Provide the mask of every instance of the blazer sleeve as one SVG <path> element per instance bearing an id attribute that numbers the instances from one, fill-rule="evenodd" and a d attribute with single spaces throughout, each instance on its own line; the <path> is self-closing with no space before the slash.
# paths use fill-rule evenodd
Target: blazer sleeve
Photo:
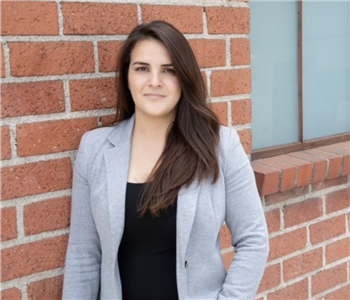
<path id="1" fill-rule="evenodd" d="M 234 129 L 228 129 L 228 141 L 225 147 L 225 163 L 226 167 L 225 174 L 226 200 L 226 222 L 231 232 L 233 245 L 236 253 L 233 261 L 228 271 L 222 290 L 219 295 L 218 299 L 228 299 L 232 300 L 245 299 L 245 300 L 254 299 L 265 269 L 269 248 L 267 227 L 260 197 L 257 190 L 255 179 L 249 160 L 240 142 L 238 135 Z"/>
<path id="2" fill-rule="evenodd" d="M 70 232 L 64 273 L 63 296 L 63 300 L 83 299 L 87 300 L 92 299 L 96 300 L 98 295 L 100 278 L 101 250 L 99 236 L 95 224 L 90 202 L 90 190 L 87 178 L 88 153 L 87 148 L 87 133 L 83 137 L 77 155 L 74 167 L 73 178 L 72 197 L 71 220 Z"/>

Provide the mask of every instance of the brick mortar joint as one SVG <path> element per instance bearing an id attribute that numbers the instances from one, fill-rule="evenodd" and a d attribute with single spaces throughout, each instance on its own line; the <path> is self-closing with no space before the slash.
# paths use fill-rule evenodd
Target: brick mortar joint
<path id="1" fill-rule="evenodd" d="M 60 229 L 52 230 L 30 235 L 26 235 L 22 237 L 15 239 L 3 242 L 2 242 L 1 246 L 1 250 L 8 249 L 19 246 L 21 246 L 37 242 L 43 241 L 47 239 L 57 238 L 63 236 L 68 235 L 69 233 L 69 228 L 62 228 Z"/>
<path id="2" fill-rule="evenodd" d="M 338 191 L 349 188 L 350 186 L 350 181 L 348 182 L 340 185 L 334 186 L 316 191 L 310 191 L 304 195 L 293 197 L 275 204 L 267 205 L 267 207 L 265 203 L 264 210 L 267 212 L 283 206 L 286 205 L 300 203 L 306 200 L 313 198 L 322 197 L 322 195 L 326 195 L 330 193 Z"/>
<path id="3" fill-rule="evenodd" d="M 350 283 L 348 282 L 344 282 L 340 284 L 339 284 L 324 291 L 318 294 L 316 294 L 309 300 L 315 300 L 313 299 L 317 300 L 321 298 L 322 297 L 326 296 L 328 294 L 338 290 L 341 288 L 342 288 L 348 285 Z"/>
<path id="4" fill-rule="evenodd" d="M 10 56 L 10 52 L 8 44 L 5 39 L 5 42 L 2 36 L 1 39 L 2 37 L 3 52 L 4 58 L 5 74 L 5 78 L 1 78 L 1 82 L 5 81 L 3 80 L 11 76 L 11 71 Z"/>
<path id="5" fill-rule="evenodd" d="M 48 200 L 56 199 L 57 198 L 70 197 L 71 195 L 71 189 L 65 189 L 67 190 L 62 190 L 51 192 L 34 195 L 26 196 L 8 200 L 3 200 L 1 204 L 1 208 L 6 208 L 19 206 L 23 206 L 43 201 Z"/>
<path id="6" fill-rule="evenodd" d="M 330 244 L 337 242 L 345 238 L 347 238 L 348 237 L 344 234 L 345 235 L 338 236 L 334 238 L 324 241 L 322 243 L 310 246 L 293 252 L 283 256 L 270 261 L 267 264 L 268 267 L 277 264 L 282 263 L 285 261 L 303 254 L 325 247 Z M 346 257 L 328 264 L 327 263 L 323 264 L 322 263 L 322 267 L 317 269 L 317 270 L 326 269 L 330 266 L 331 267 L 345 261 L 350 257 Z M 315 271 L 315 270 L 311 271 L 309 272 L 311 273 Z M 299 275 L 301 276 L 305 275 L 303 274 L 304 275 Z"/>
<path id="7" fill-rule="evenodd" d="M 346 259 L 342 259 L 333 264 L 327 266 L 329 267 L 325 268 L 319 268 L 310 272 L 301 275 L 289 280 L 285 281 L 283 280 L 283 276 L 281 276 L 281 283 L 277 286 L 266 290 L 261 293 L 257 294 L 260 295 L 267 295 L 273 292 L 277 291 L 294 284 L 300 282 L 305 279 L 306 279 L 311 282 L 312 276 L 313 276 L 317 274 L 318 272 L 327 270 L 338 265 L 340 265 L 347 262 L 347 260 Z M 336 290 L 340 287 L 346 286 L 349 282 L 342 282 L 336 286 L 328 289 L 318 294 L 308 298 L 309 299 L 319 299 L 319 297 L 326 294 Z M 282 273 L 282 268 L 281 271 Z"/>
<path id="8" fill-rule="evenodd" d="M 106 3 L 113 4 L 131 4 L 156 5 L 179 6 L 192 6 L 215 7 L 229 7 L 246 8 L 250 8 L 248 3 L 232 1 L 228 2 L 224 0 L 218 0 L 214 1 L 208 0 L 202 0 L 198 1 L 192 0 L 176 0 L 178 1 L 170 0 L 100 0 L 97 2 L 106 4 Z M 77 0 L 51 0 L 51 2 L 61 3 L 62 2 L 68 3 L 71 2 L 77 2 Z M 80 3 L 94 3 L 98 1 L 94 0 L 84 0 Z"/>
<path id="9" fill-rule="evenodd" d="M 350 208 L 345 208 L 345 209 L 334 212 L 333 213 L 310 220 L 304 222 L 287 228 L 284 228 L 281 230 L 270 234 L 270 238 L 274 238 L 303 228 L 308 228 L 313 225 L 323 221 L 331 219 L 335 217 L 338 217 L 343 215 L 346 216 L 346 214 L 350 213 Z M 345 236 L 347 234 L 346 230 L 345 232 Z M 312 245 L 311 243 L 310 246 Z"/>
<path id="10" fill-rule="evenodd" d="M 109 34 L 107 35 L 89 34 L 76 35 L 72 34 L 68 34 L 64 35 L 10 35 L 1 37 L 3 44 L 14 43 L 30 43 L 69 42 L 95 42 L 124 41 L 128 35 L 126 34 Z M 242 38 L 249 39 L 249 35 L 245 34 L 230 33 L 226 34 L 213 34 L 202 32 L 204 33 L 185 33 L 184 35 L 186 39 L 191 40 L 200 39 L 209 40 L 242 39 Z"/>
<path id="11" fill-rule="evenodd" d="M 142 12 L 141 5 L 139 4 L 137 4 L 137 11 L 138 25 L 141 25 L 142 23 Z"/>
<path id="12" fill-rule="evenodd" d="M 27 290 L 27 284 L 31 284 L 31 283 L 39 281 L 43 279 L 48 279 L 56 277 L 64 274 L 64 268 L 57 268 L 47 271 L 45 271 L 14 279 L 4 282 L 1 283 L 1 290 L 4 290 L 12 288 L 17 288 L 21 290 L 22 292 Z M 21 299 L 24 300 L 24 298 Z"/>
<path id="13" fill-rule="evenodd" d="M 64 112 L 48 114 L 36 115 L 24 116 L 14 117 L 10 117 L 2 119 L 0 123 L 1 126 L 8 125 L 18 125 L 32 123 L 48 122 L 53 121 L 60 121 L 86 118 L 99 117 L 115 113 L 115 108 L 109 108 L 105 109 L 101 109 L 85 111 Z"/>
<path id="14" fill-rule="evenodd" d="M 58 22 L 59 36 L 64 36 L 63 19 L 62 5 L 62 1 L 60 0 L 58 1 L 57 2 L 57 6 Z"/>

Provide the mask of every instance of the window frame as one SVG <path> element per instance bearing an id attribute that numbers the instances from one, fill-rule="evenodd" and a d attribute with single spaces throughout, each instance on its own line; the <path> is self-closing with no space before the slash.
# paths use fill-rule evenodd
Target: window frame
<path id="1" fill-rule="evenodd" d="M 298 1 L 298 59 L 298 118 L 298 125 L 299 127 L 298 142 L 270 147 L 254 150 L 252 150 L 251 156 L 252 160 L 274 156 L 275 156 L 292 152 L 300 151 L 323 146 L 331 144 L 338 143 L 350 140 L 350 132 L 328 136 L 320 138 L 308 140 L 304 140 L 303 133 L 303 90 L 302 65 L 303 67 L 302 58 L 302 7 L 303 1 Z"/>

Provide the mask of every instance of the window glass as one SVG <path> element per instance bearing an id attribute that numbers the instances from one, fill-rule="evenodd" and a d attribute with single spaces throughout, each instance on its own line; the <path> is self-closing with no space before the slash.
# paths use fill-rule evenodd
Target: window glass
<path id="1" fill-rule="evenodd" d="M 350 67 L 349 55 L 350 51 L 349 47 L 350 43 L 349 5 L 349 1 L 335 2 L 303 2 L 303 59 L 303 126 L 304 140 L 318 138 L 349 131 L 350 95 L 349 89 L 350 85 L 349 71 Z"/>
<path id="2" fill-rule="evenodd" d="M 252 91 L 251 95 L 252 103 L 252 119 L 253 149 L 257 149 L 295 142 L 298 142 L 298 79 L 297 58 L 298 50 L 297 45 L 298 31 L 297 24 L 298 20 L 297 11 L 297 1 L 270 2 L 258 1 L 250 1 L 251 21 L 251 31 L 250 35 L 252 60 L 251 64 L 252 72 Z"/>

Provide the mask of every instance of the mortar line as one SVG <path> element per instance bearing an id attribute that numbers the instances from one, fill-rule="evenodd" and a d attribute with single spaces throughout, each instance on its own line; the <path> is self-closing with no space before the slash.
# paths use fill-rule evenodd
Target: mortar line
<path id="1" fill-rule="evenodd" d="M 60 0 L 58 1 L 57 2 L 57 6 L 58 18 L 59 34 L 60 37 L 64 37 L 63 19 L 62 5 L 62 1 Z"/>

